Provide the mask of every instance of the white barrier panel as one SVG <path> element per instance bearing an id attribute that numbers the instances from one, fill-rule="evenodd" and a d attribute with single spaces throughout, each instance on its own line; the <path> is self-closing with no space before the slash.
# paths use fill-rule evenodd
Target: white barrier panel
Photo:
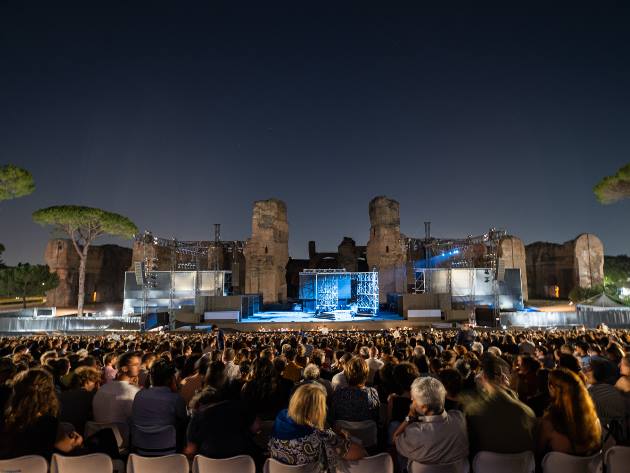
<path id="1" fill-rule="evenodd" d="M 442 314 L 440 309 L 433 309 L 421 310 L 409 309 L 407 316 L 408 319 L 417 318 L 436 318 L 440 319 Z"/>
<path id="2" fill-rule="evenodd" d="M 211 312 L 204 312 L 204 320 L 224 320 L 239 321 L 239 311 L 215 311 Z"/>

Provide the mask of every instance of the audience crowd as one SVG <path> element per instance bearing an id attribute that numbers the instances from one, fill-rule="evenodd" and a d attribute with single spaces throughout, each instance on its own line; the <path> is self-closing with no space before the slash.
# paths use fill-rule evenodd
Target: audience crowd
<path id="1" fill-rule="evenodd" d="M 32 336 L 0 338 L 0 404 L 4 412 L 0 432 L 0 459 L 36 453 L 49 459 L 55 451 L 69 456 L 101 451 L 117 458 L 134 451 L 147 455 L 181 452 L 192 458 L 196 454 L 222 459 L 241 454 L 252 455 L 259 469 L 268 456 L 291 466 L 318 462 L 323 470 L 334 471 L 342 460 L 355 460 L 380 451 L 390 452 L 399 472 L 408 470 L 410 462 L 438 464 L 466 461 L 481 450 L 502 453 L 534 452 L 538 462 L 547 452 L 554 451 L 589 457 L 613 444 L 628 445 L 630 440 L 630 330 L 536 330 L 410 330 L 303 332 L 225 332 L 215 327 L 208 333 L 153 333 L 98 336 Z M 365 432 L 373 432 L 374 441 L 366 440 Z"/>

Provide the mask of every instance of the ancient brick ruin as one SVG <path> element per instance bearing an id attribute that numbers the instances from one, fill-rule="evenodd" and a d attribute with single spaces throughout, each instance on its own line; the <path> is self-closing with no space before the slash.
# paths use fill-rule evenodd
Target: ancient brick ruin
<path id="1" fill-rule="evenodd" d="M 114 245 L 90 246 L 86 266 L 85 289 L 85 303 L 119 302 L 123 299 L 124 281 L 124 272 L 130 267 L 132 256 L 132 249 Z M 46 293 L 47 303 L 52 306 L 67 307 L 76 305 L 78 293 L 78 276 L 79 258 L 70 239 L 53 239 L 48 241 L 45 252 L 45 263 L 49 266 L 51 271 L 58 274 L 60 282 L 57 288 Z"/>
<path id="2" fill-rule="evenodd" d="M 249 294 L 258 293 L 263 294 L 263 302 L 268 304 L 287 301 L 286 267 L 289 259 L 288 250 L 288 225 L 286 204 L 278 199 L 255 201 L 252 219 L 252 236 L 247 240 L 244 250 L 246 264 L 245 279 L 245 292 Z"/>

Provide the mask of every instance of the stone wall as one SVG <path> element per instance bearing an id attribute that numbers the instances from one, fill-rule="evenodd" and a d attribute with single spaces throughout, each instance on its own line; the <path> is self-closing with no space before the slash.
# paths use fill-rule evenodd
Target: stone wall
<path id="1" fill-rule="evenodd" d="M 400 231 L 399 202 L 384 196 L 377 196 L 369 202 L 369 213 L 371 226 L 370 233 L 370 238 L 367 245 L 367 262 L 370 270 L 376 268 L 379 273 L 379 297 L 380 303 L 387 303 L 387 293 L 402 293 L 406 292 L 407 271 L 406 266 L 406 238 Z"/>
<path id="2" fill-rule="evenodd" d="M 526 259 L 528 287 L 530 298 L 568 298 L 570 291 L 575 287 L 587 288 L 603 284 L 604 276 L 604 249 L 601 240 L 593 234 L 581 234 L 575 239 L 561 244 L 538 242 L 526 246 Z"/>
<path id="3" fill-rule="evenodd" d="M 504 280 L 505 269 L 515 268 L 520 269 L 521 277 L 521 287 L 523 296 L 523 300 L 528 300 L 528 292 L 527 271 L 525 246 L 522 240 L 514 236 L 507 236 L 500 241 L 498 251 L 498 274 L 497 276 L 500 281 Z"/>
<path id="4" fill-rule="evenodd" d="M 122 302 L 124 288 L 124 272 L 130 267 L 132 256 L 132 249 L 113 245 L 90 246 L 86 268 L 85 291 L 85 303 Z M 53 239 L 48 242 L 45 252 L 45 262 L 50 268 L 51 272 L 56 272 L 60 281 L 58 288 L 47 292 L 47 304 L 59 307 L 71 307 L 77 305 L 79 258 L 70 239 Z"/>
<path id="5" fill-rule="evenodd" d="M 286 267 L 288 260 L 288 231 L 287 208 L 283 201 L 276 199 L 255 201 L 253 210 L 252 223 L 252 236 L 247 241 L 244 252 L 246 262 L 245 293 L 262 293 L 264 304 L 283 302 L 287 300 Z"/>

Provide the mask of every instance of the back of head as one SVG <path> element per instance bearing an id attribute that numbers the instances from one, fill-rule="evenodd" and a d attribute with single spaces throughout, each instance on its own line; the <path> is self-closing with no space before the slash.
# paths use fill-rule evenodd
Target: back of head
<path id="1" fill-rule="evenodd" d="M 354 387 L 363 385 L 367 382 L 369 370 L 366 362 L 363 358 L 356 356 L 346 363 L 344 367 L 344 373 L 349 385 Z"/>
<path id="2" fill-rule="evenodd" d="M 315 380 L 319 379 L 320 375 L 320 371 L 318 366 L 314 364 L 311 363 L 306 366 L 303 373 L 304 379 L 309 380 Z"/>
<path id="3" fill-rule="evenodd" d="M 442 413 L 444 409 L 446 390 L 440 381 L 431 377 L 421 377 L 423 378 L 418 378 L 412 383 L 411 390 L 411 398 L 419 405 L 424 405 L 434 416 Z"/>
<path id="4" fill-rule="evenodd" d="M 290 400 L 288 410 L 288 414 L 291 419 L 298 424 L 308 426 L 320 430 L 324 428 L 327 413 L 326 404 L 326 393 L 324 388 L 318 383 L 310 383 L 299 386 L 293 394 Z"/>
<path id="5" fill-rule="evenodd" d="M 150 371 L 151 385 L 155 387 L 171 386 L 173 382 L 175 375 L 176 371 L 175 367 L 172 362 L 165 359 L 158 359 L 152 366 Z"/>
<path id="6" fill-rule="evenodd" d="M 593 401 L 581 379 L 572 371 L 563 368 L 550 371 L 549 376 L 549 385 L 552 396 L 552 405 L 549 412 L 551 421 L 555 430 L 567 434 L 576 451 L 581 454 L 586 454 L 599 448 L 601 437 L 601 428 Z"/>
<path id="7" fill-rule="evenodd" d="M 393 373 L 393 377 L 396 384 L 398 386 L 399 394 L 405 391 L 410 391 L 413 381 L 420 376 L 417 366 L 409 362 L 403 362 L 394 366 Z"/>
<path id="8" fill-rule="evenodd" d="M 59 412 L 59 405 L 52 375 L 44 369 L 35 368 L 18 373 L 13 380 L 13 392 L 9 402 L 9 407 L 5 416 L 5 425 L 8 431 L 23 429 L 32 424 L 42 415 L 51 415 L 56 417 Z"/>
<path id="9" fill-rule="evenodd" d="M 486 381 L 495 385 L 502 385 L 506 383 L 509 377 L 510 368 L 505 361 L 489 352 L 487 352 L 481 356 L 481 367 L 482 373 Z"/>

